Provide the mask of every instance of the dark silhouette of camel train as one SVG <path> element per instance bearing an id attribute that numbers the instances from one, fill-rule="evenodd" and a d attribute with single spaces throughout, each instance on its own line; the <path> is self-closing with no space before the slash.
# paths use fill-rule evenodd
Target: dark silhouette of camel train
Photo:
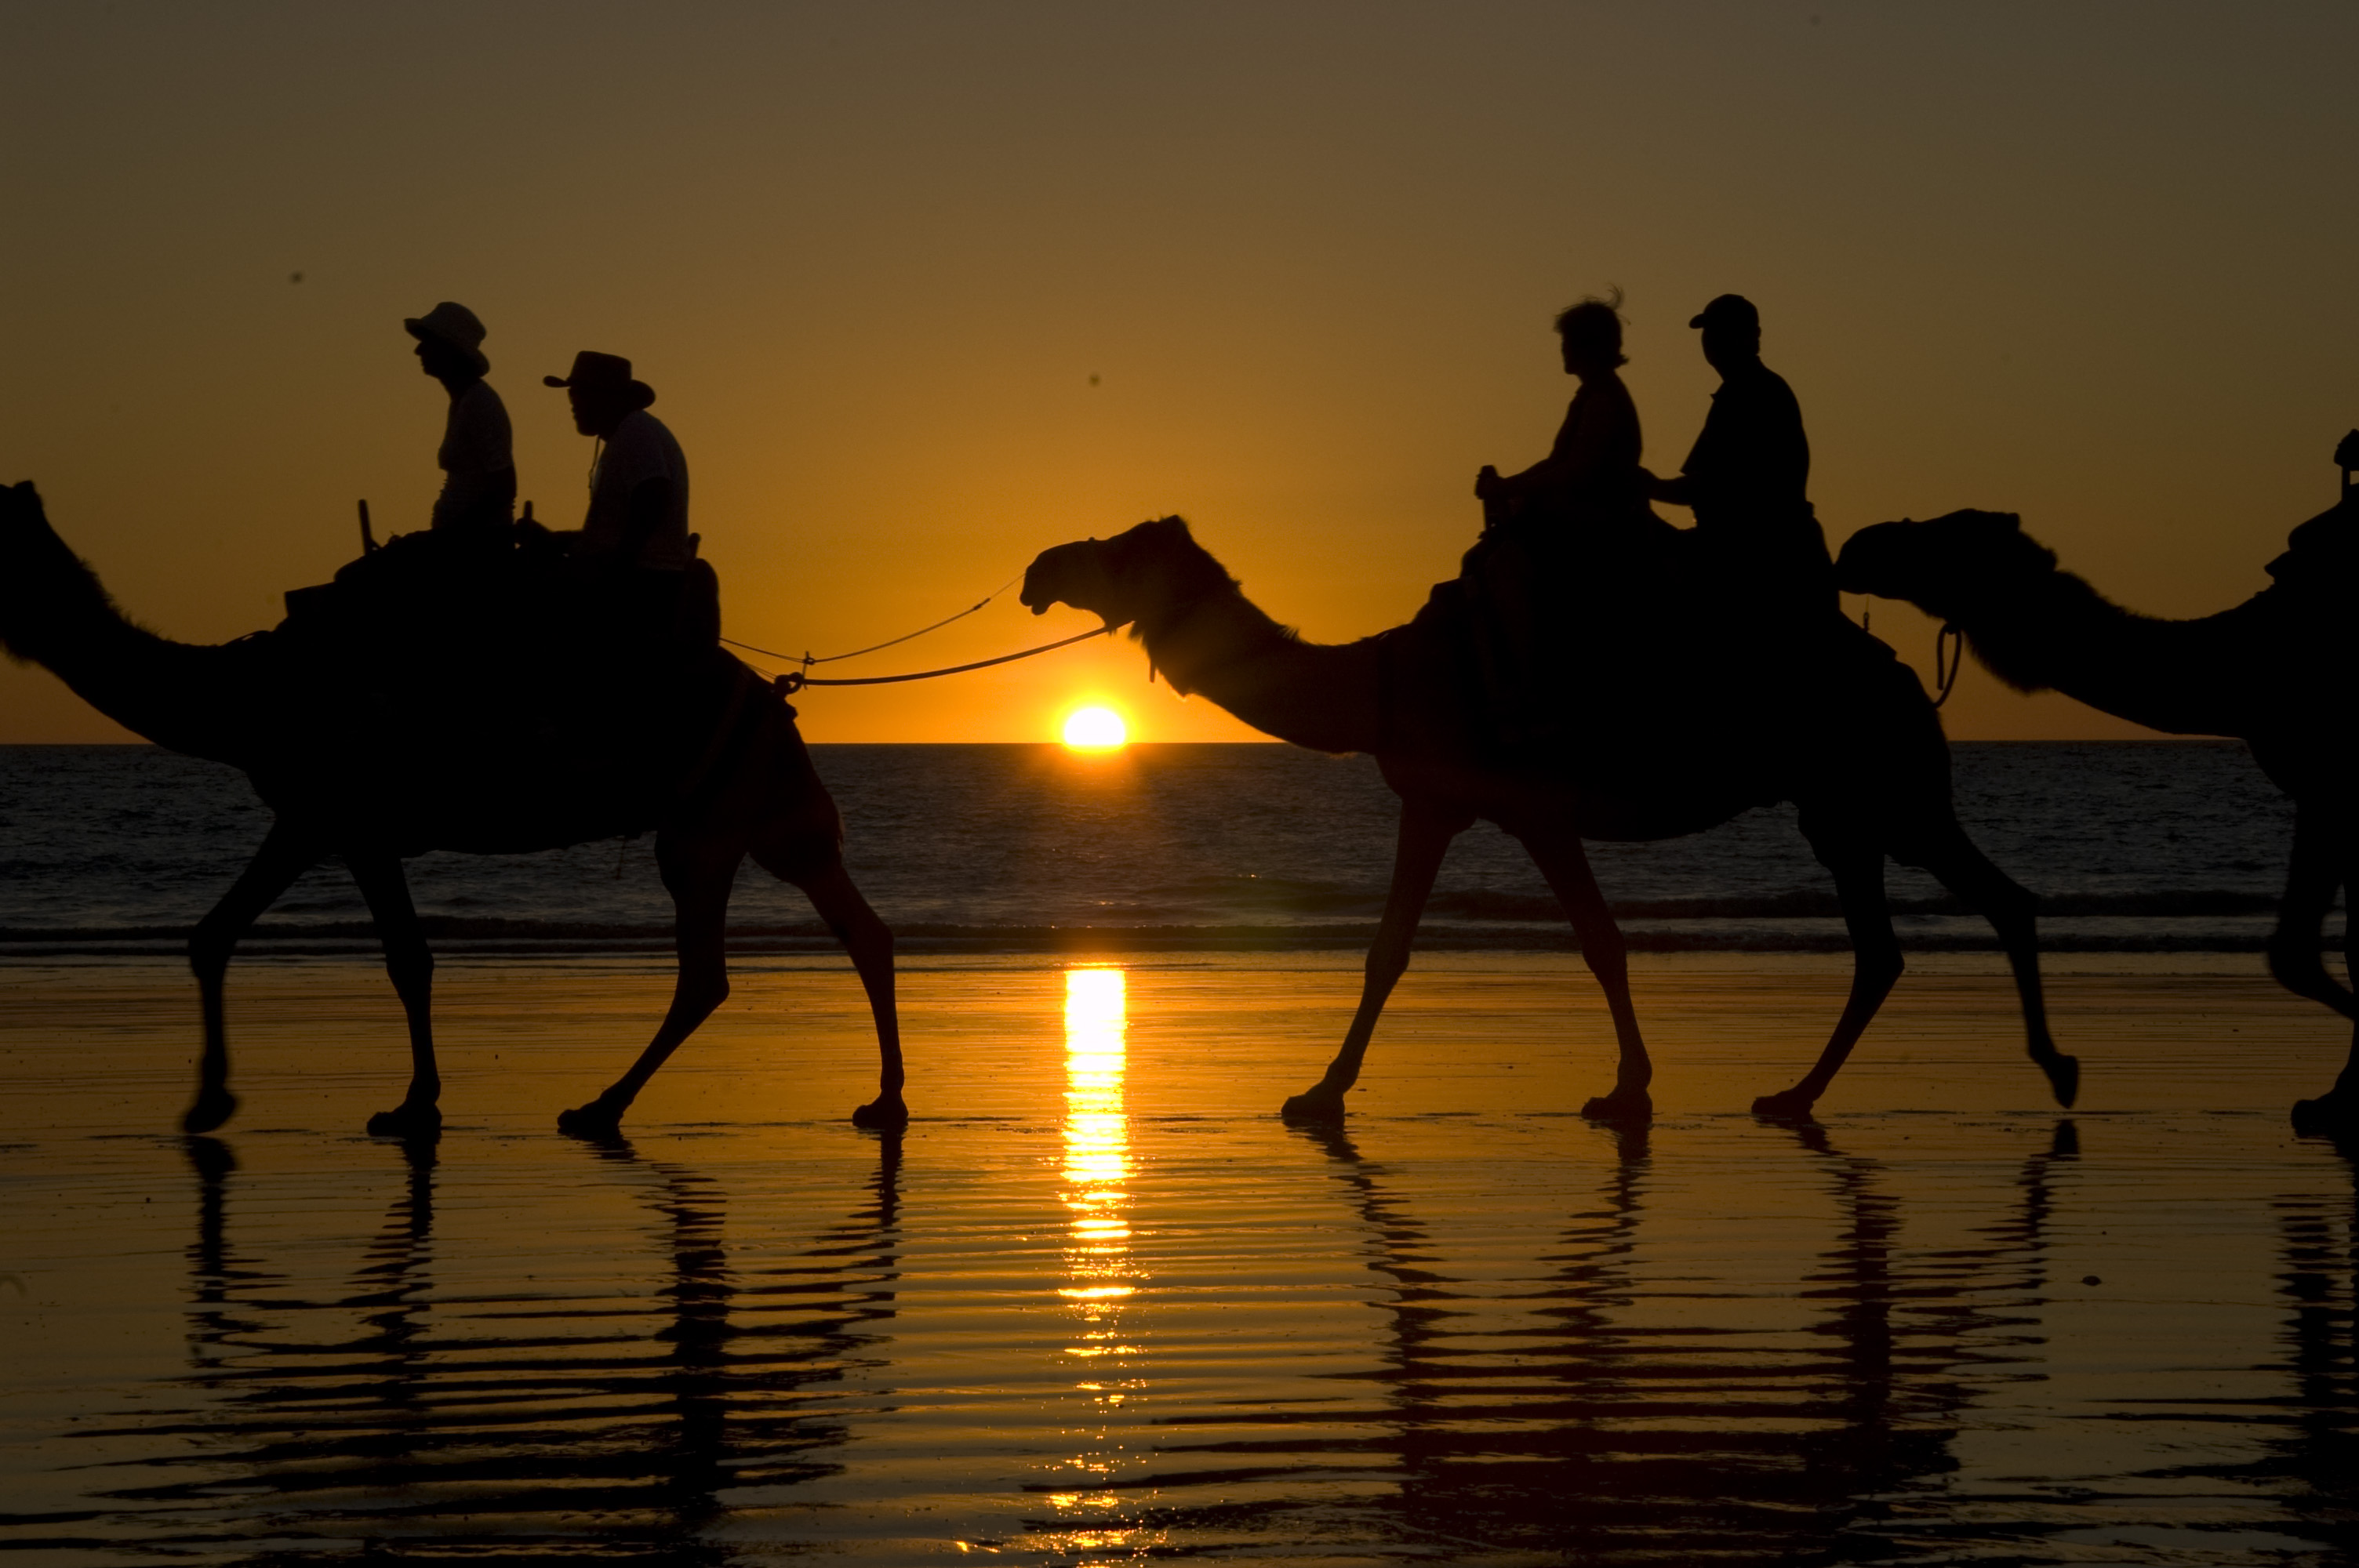
<path id="1" fill-rule="evenodd" d="M 1402 803 L 1393 878 L 1356 1014 L 1323 1076 L 1283 1106 L 1290 1119 L 1339 1119 L 1451 838 L 1485 818 L 1520 840 L 1563 905 L 1606 999 L 1621 1051 L 1614 1083 L 1583 1112 L 1614 1122 L 1647 1119 L 1651 1065 L 1629 993 L 1624 943 L 1586 859 L 1583 839 L 1657 840 L 1706 830 L 1753 806 L 1787 800 L 1835 883 L 1855 954 L 1851 994 L 1818 1059 L 1795 1083 L 1753 1102 L 1762 1116 L 1807 1119 L 1897 981 L 1904 963 L 1883 893 L 1886 858 L 1927 869 L 1991 922 L 2014 971 L 2028 1052 L 2064 1106 L 2075 1098 L 2079 1064 L 2053 1044 L 2044 1016 L 2032 897 L 1977 851 L 1955 818 L 1941 722 L 1915 673 L 1833 607 L 1831 586 L 1907 600 L 1958 629 L 1985 665 L 2019 690 L 2049 687 L 2166 732 L 2242 737 L 2299 814 L 2271 970 L 2291 989 L 2354 1017 L 2353 993 L 2322 963 L 2319 931 L 2359 851 L 2353 689 L 2359 431 L 2343 442 L 2343 499 L 2297 530 L 2265 593 L 2201 621 L 2155 621 L 2112 606 L 1998 513 L 1874 524 L 1853 536 L 1832 568 L 1798 488 L 1753 517 L 1715 462 L 1791 460 L 1740 427 L 1708 431 L 1678 481 L 1600 469 L 1597 449 L 1636 459 L 1635 414 L 1593 394 L 1620 362 L 1610 302 L 1565 316 L 1566 367 L 1584 382 L 1552 457 L 1508 481 L 1485 469 L 1486 534 L 1412 622 L 1341 646 L 1307 643 L 1262 612 L 1177 516 L 1042 552 L 1021 591 L 1036 614 L 1062 602 L 1128 628 L 1176 690 L 1202 693 L 1259 730 L 1321 752 L 1369 753 Z M 54 531 L 29 481 L 0 490 L 0 641 L 128 729 L 171 750 L 242 767 L 277 818 L 256 857 L 190 939 L 204 1030 L 198 1090 L 183 1129 L 209 1132 L 233 1114 L 223 985 L 237 938 L 303 871 L 332 854 L 345 860 L 374 916 L 413 1045 L 408 1093 L 368 1130 L 417 1138 L 440 1128 L 428 953 L 400 862 L 429 849 L 509 854 L 648 831 L 677 913 L 678 986 L 658 1033 L 614 1085 L 559 1119 L 566 1131 L 611 1138 L 639 1088 L 728 994 L 723 930 L 731 881 L 745 857 L 801 889 L 848 948 L 875 1012 L 880 1091 L 853 1119 L 877 1128 L 906 1122 L 890 934 L 843 871 L 841 822 L 778 687 L 717 645 L 717 613 L 667 583 L 654 637 L 644 592 L 569 569 L 565 544 L 527 521 L 487 549 L 481 529 L 433 530 L 367 552 L 328 589 L 297 593 L 280 627 L 213 647 L 175 643 L 131 623 Z M 1758 317 L 1719 302 L 1696 319 L 1724 378 L 1782 419 L 1757 358 Z M 2334 1087 L 2294 1110 L 2302 1132 L 2359 1131 L 2359 1037 Z M 560 681 L 528 652 L 584 629 L 612 633 L 618 656 Z M 1674 529 L 1647 503 L 1714 495 L 1714 525 Z M 1701 638 L 1658 632 L 1666 605 L 1700 602 L 1718 609 Z M 445 364 L 456 407 L 473 373 Z"/>

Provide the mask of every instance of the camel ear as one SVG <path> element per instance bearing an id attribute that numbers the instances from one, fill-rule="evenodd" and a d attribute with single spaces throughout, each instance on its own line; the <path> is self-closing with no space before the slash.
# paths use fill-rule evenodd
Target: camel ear
<path id="1" fill-rule="evenodd" d="M 0 486 L 0 516 L 11 522 L 45 522 L 44 508 L 34 481 L 27 479 L 13 485 Z"/>

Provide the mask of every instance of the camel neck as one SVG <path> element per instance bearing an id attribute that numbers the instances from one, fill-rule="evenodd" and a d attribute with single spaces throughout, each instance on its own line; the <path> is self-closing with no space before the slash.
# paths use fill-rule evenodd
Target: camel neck
<path id="1" fill-rule="evenodd" d="M 1142 637 L 1153 664 L 1182 696 L 1201 694 L 1256 730 L 1308 748 L 1329 752 L 1375 752 L 1379 743 L 1378 665 L 1374 639 L 1339 646 L 1307 643 L 1269 618 L 1233 589 L 1207 595 L 1142 627 Z"/>
<path id="2" fill-rule="evenodd" d="M 1970 635 L 1978 654 L 2001 678 L 2026 689 L 2053 688 L 2105 712 L 2170 733 L 2234 733 L 2233 716 L 2222 713 L 2210 696 L 2223 667 L 2222 641 L 2234 635 L 2222 616 L 2183 622 L 2146 616 L 2114 604 L 2077 575 L 2054 570 L 1984 596 L 1984 601 L 1952 617 Z"/>
<path id="3" fill-rule="evenodd" d="M 93 574 L 45 525 L 6 541 L 0 552 L 0 575 L 8 580 L 0 597 L 0 640 L 13 654 L 48 668 L 100 712 L 147 739 L 195 756 L 237 762 L 237 729 L 227 708 L 234 697 L 220 677 L 223 650 L 179 643 L 137 627 L 118 611 Z"/>

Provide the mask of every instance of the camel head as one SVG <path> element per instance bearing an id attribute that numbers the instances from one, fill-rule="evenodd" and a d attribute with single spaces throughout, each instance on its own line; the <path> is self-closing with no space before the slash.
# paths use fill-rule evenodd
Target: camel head
<path id="1" fill-rule="evenodd" d="M 1027 571 L 1020 599 L 1037 616 L 1060 601 L 1100 615 L 1109 626 L 1130 624 L 1141 634 L 1154 631 L 1176 612 L 1193 606 L 1209 593 L 1235 587 L 1224 569 L 1194 541 L 1184 520 L 1175 515 L 1143 523 L 1108 540 L 1091 538 L 1042 551 Z"/>
<path id="2" fill-rule="evenodd" d="M 67 637 L 85 628 L 93 615 L 111 620 L 118 615 L 98 579 L 53 531 L 33 481 L 0 486 L 0 649 L 15 661 L 48 663 Z"/>
<path id="3" fill-rule="evenodd" d="M 1924 521 L 1905 520 L 1871 524 L 1853 535 L 1843 546 L 1836 564 L 1837 583 L 1843 590 L 1905 600 L 1940 620 L 1964 622 L 2000 594 L 2055 571 L 2056 556 L 2022 532 L 2017 514 L 1967 510 Z"/>

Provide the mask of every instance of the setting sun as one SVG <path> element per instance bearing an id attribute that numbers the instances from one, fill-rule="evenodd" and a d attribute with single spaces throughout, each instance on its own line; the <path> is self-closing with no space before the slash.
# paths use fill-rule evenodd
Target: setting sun
<path id="1" fill-rule="evenodd" d="M 1063 744 L 1077 750 L 1113 750 L 1122 748 L 1127 741 L 1126 726 L 1121 716 L 1108 708 L 1093 706 L 1076 709 L 1065 719 L 1061 733 Z"/>

